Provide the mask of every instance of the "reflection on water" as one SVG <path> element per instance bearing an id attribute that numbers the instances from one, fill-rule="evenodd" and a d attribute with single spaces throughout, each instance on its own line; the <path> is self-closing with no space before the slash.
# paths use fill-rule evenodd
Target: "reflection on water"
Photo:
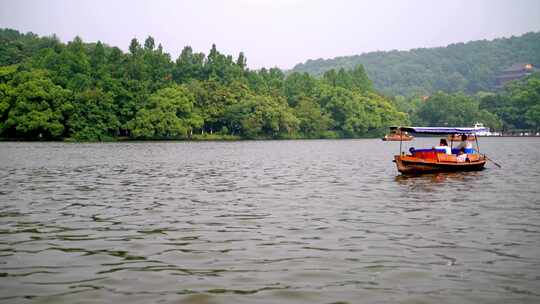
<path id="1" fill-rule="evenodd" d="M 398 175 L 391 156 L 400 146 L 375 140 L 300 141 L 273 141 L 263 142 L 66 144 L 62 143 L 0 143 L 0 300 L 7 303 L 28 302 L 239 303 L 268 302 L 315 303 L 350 302 L 469 302 L 539 302 L 540 205 L 538 201 L 540 173 L 540 141 L 533 139 L 490 139 L 482 140 L 482 150 L 502 165 L 503 169 L 491 166 L 479 172 L 433 174 L 411 177 Z M 433 139 L 423 138 L 414 143 L 429 146 Z"/>
<path id="2" fill-rule="evenodd" d="M 404 186 L 409 185 L 413 187 L 426 186 L 425 190 L 429 192 L 429 189 L 438 189 L 439 187 L 449 183 L 455 187 L 459 187 L 460 186 L 469 188 L 474 186 L 476 181 L 479 181 L 482 176 L 482 173 L 478 171 L 473 171 L 469 172 L 444 172 L 414 175 L 397 175 L 394 180 L 399 184 Z"/>

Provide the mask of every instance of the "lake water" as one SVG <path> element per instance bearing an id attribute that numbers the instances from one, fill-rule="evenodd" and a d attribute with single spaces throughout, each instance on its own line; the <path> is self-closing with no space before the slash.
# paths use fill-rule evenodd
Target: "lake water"
<path id="1" fill-rule="evenodd" d="M 540 303 L 540 138 L 481 138 L 480 150 L 502 165 L 500 169 L 488 163 L 486 170 L 479 172 L 428 175 L 417 177 L 400 177 L 391 158 L 399 149 L 399 143 L 368 140 L 258 141 L 226 142 L 156 142 L 85 144 L 61 143 L 0 143 L 0 302 L 13 303 L 368 303 Z M 437 138 L 421 138 L 411 143 L 417 147 L 430 147 L 437 143 Z"/>

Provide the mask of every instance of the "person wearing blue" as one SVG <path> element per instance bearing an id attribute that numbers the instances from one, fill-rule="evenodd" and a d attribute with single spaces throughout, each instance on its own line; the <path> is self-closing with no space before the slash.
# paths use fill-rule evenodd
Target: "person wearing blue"
<path id="1" fill-rule="evenodd" d="M 461 143 L 455 148 L 459 150 L 464 149 L 464 152 L 467 153 L 472 153 L 474 152 L 473 147 L 471 142 L 467 140 L 468 138 L 468 136 L 464 134 L 462 135 L 461 136 Z"/>

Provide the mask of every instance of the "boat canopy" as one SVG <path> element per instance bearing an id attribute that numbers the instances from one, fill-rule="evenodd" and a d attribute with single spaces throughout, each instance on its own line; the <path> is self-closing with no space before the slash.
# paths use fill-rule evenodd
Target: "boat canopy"
<path id="1" fill-rule="evenodd" d="M 393 131 L 397 131 L 397 130 L 411 133 L 424 134 L 431 134 L 435 135 L 446 134 L 475 134 L 478 132 L 486 132 L 488 128 L 482 127 L 473 127 L 475 128 L 467 127 L 389 127 Z"/>

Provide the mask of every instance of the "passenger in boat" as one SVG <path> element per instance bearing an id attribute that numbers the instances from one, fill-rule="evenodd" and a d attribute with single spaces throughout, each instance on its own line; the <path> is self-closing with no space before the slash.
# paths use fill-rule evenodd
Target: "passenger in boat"
<path id="1" fill-rule="evenodd" d="M 457 157 L 457 161 L 460 162 L 465 162 L 467 159 L 467 154 L 465 152 L 465 148 L 461 148 L 458 153 Z"/>
<path id="2" fill-rule="evenodd" d="M 452 154 L 451 151 L 450 147 L 449 147 L 447 142 L 444 138 L 440 140 L 440 142 L 439 146 L 433 148 L 436 150 L 443 150 L 445 154 L 451 155 Z"/>
<path id="3" fill-rule="evenodd" d="M 465 151 L 469 151 L 473 149 L 471 142 L 467 140 L 468 138 L 468 136 L 466 134 L 462 134 L 461 137 L 461 142 L 456 148 L 460 150 L 463 149 L 465 149 Z"/>

